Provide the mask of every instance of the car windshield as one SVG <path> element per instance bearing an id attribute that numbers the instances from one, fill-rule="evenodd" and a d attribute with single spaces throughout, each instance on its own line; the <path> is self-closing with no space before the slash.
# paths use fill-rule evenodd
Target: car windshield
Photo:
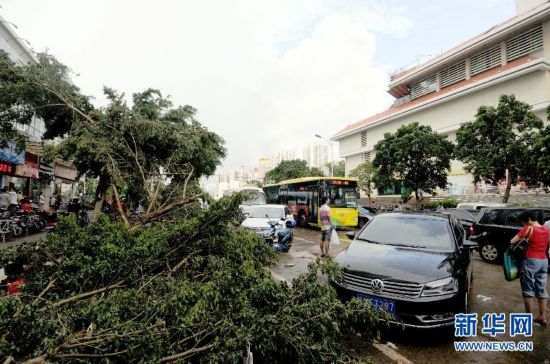
<path id="1" fill-rule="evenodd" d="M 375 243 L 393 245 L 448 251 L 452 249 L 452 242 L 447 220 L 441 219 L 435 219 L 429 216 L 415 215 L 390 214 L 384 215 L 376 215 L 358 237 L 359 240 L 364 240 Z"/>
<path id="2" fill-rule="evenodd" d="M 449 209 L 445 211 L 454 216 L 458 219 L 461 220 L 470 221 L 474 222 L 475 218 L 471 213 L 466 210 L 462 209 Z"/>
<path id="3" fill-rule="evenodd" d="M 269 219 L 278 219 L 283 218 L 285 217 L 284 212 L 284 207 L 271 207 L 261 206 L 257 206 L 249 210 L 249 218 L 266 218 L 266 214 Z"/>

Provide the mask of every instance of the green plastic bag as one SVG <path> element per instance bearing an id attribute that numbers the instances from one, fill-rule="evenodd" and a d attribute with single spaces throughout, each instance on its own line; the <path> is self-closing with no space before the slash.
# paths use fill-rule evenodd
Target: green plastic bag
<path id="1" fill-rule="evenodd" d="M 513 254 L 510 250 L 506 250 L 504 254 L 503 261 L 503 267 L 505 279 L 510 282 L 518 278 L 519 278 L 520 274 L 519 268 L 516 259 Z"/>

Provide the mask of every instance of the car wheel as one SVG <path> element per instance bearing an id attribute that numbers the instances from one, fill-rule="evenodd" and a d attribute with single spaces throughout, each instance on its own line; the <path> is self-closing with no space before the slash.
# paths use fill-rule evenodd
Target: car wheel
<path id="1" fill-rule="evenodd" d="M 298 216 L 298 225 L 301 227 L 305 227 L 307 224 L 307 218 L 304 212 L 302 211 L 301 210 Z"/>
<path id="2" fill-rule="evenodd" d="M 490 242 L 484 242 L 481 246 L 479 251 L 481 259 L 485 262 L 490 263 L 497 264 L 500 260 L 500 252 L 496 245 Z"/>

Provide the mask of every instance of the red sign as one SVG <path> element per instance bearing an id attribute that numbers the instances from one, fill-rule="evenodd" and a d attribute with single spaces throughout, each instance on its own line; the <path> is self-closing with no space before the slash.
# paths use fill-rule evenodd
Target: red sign
<path id="1" fill-rule="evenodd" d="M 13 174 L 15 171 L 14 165 L 10 163 L 2 162 L 0 162 L 0 173 L 9 174 Z"/>
<path id="2" fill-rule="evenodd" d="M 34 163 L 26 161 L 23 163 L 25 164 L 17 165 L 15 172 L 16 175 L 24 177 L 28 177 L 36 179 L 39 177 L 39 167 L 37 163 Z"/>

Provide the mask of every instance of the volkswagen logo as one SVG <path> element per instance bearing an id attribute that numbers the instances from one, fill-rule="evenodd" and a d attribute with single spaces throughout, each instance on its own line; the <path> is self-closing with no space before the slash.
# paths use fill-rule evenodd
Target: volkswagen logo
<path id="1" fill-rule="evenodd" d="M 371 283 L 371 287 L 373 291 L 380 291 L 382 290 L 384 285 L 382 281 L 383 280 L 377 279 L 373 279 Z"/>

